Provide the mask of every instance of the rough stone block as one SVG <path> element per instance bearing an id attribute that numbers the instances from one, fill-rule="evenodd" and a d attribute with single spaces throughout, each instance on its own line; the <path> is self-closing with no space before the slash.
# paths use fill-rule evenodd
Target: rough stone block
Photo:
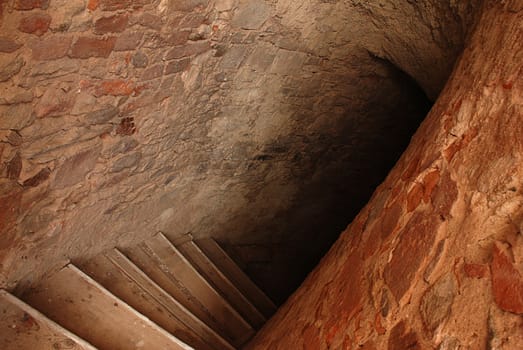
<path id="1" fill-rule="evenodd" d="M 159 64 L 149 68 L 144 71 L 143 72 L 141 78 L 142 81 L 146 81 L 154 79 L 159 77 L 163 75 L 164 66 L 163 64 Z"/>
<path id="2" fill-rule="evenodd" d="M 14 59 L 10 61 L 9 61 L 5 64 L 0 63 L 0 82 L 3 82 L 8 80 L 20 72 L 22 68 L 25 64 L 25 62 L 22 57 L 18 57 Z"/>
<path id="3" fill-rule="evenodd" d="M 151 0 L 99 0 L 90 5 L 96 8 L 99 6 L 99 8 L 104 11 L 112 11 L 130 9 L 135 9 L 140 8 L 147 4 L 151 2 Z"/>
<path id="4" fill-rule="evenodd" d="M 19 25 L 18 29 L 22 32 L 36 35 L 41 36 L 47 32 L 49 28 L 51 21 L 51 16 L 45 13 L 37 13 L 39 14 L 34 14 L 27 17 L 22 18 Z"/>
<path id="5" fill-rule="evenodd" d="M 426 216 L 424 213 L 416 212 L 405 226 L 404 230 L 401 234 L 400 239 L 393 251 L 391 260 L 384 270 L 384 277 L 387 284 L 395 297 L 398 302 L 410 287 L 413 281 L 423 259 L 430 250 L 430 248 L 433 244 L 439 219 L 433 216 Z"/>
<path id="6" fill-rule="evenodd" d="M 190 62 L 190 58 L 183 58 L 185 59 L 176 60 L 169 62 L 166 67 L 165 72 L 166 75 L 180 72 L 184 70 L 188 67 Z"/>
<path id="7" fill-rule="evenodd" d="M 491 265 L 492 277 L 492 287 L 495 303 L 503 310 L 519 314 L 523 314 L 523 277 L 509 257 L 506 250 L 501 243 L 496 242 L 493 248 L 493 256 Z"/>
<path id="8" fill-rule="evenodd" d="M 238 11 L 233 18 L 232 23 L 233 27 L 238 27 L 243 29 L 254 30 L 259 29 L 265 22 L 269 17 L 271 12 L 271 8 L 265 1 L 261 0 L 250 0 L 242 7 Z"/>
<path id="9" fill-rule="evenodd" d="M 21 47 L 22 47 L 22 44 L 18 43 L 15 41 L 9 38 L 5 37 L 0 37 L 0 52 L 7 53 L 11 53 L 17 50 Z"/>
<path id="10" fill-rule="evenodd" d="M 143 68 L 147 67 L 148 63 L 148 58 L 146 54 L 141 51 L 136 51 L 131 58 L 131 62 L 135 68 Z"/>
<path id="11" fill-rule="evenodd" d="M 55 60 L 66 56 L 68 52 L 72 42 L 72 38 L 68 36 L 55 36 L 46 37 L 45 40 L 34 40 L 29 43 L 29 47 L 31 48 L 32 52 L 32 58 L 35 60 Z"/>
<path id="12" fill-rule="evenodd" d="M 421 301 L 420 310 L 424 326 L 431 332 L 434 332 L 439 325 L 448 317 L 456 292 L 456 286 L 452 274 L 447 274 L 441 278 L 433 285 L 429 288 L 423 296 Z"/>
<path id="13" fill-rule="evenodd" d="M 72 46 L 70 57 L 76 58 L 102 57 L 107 58 L 110 54 L 115 46 L 116 38 L 114 37 L 110 37 L 102 39 L 87 37 L 80 37 Z"/>
<path id="14" fill-rule="evenodd" d="M 14 6 L 15 10 L 30 10 L 38 8 L 43 9 L 47 9 L 49 5 L 49 0 L 16 0 Z"/>
<path id="15" fill-rule="evenodd" d="M 121 34 L 117 39 L 114 47 L 114 51 L 126 51 L 135 50 L 139 45 L 143 37 L 143 33 L 139 32 L 127 32 Z"/>
<path id="16" fill-rule="evenodd" d="M 85 177 L 95 166 L 98 158 L 99 153 L 99 149 L 91 149 L 77 154 L 65 161 L 61 167 L 59 167 L 51 187 L 59 189 L 72 186 L 82 181 Z"/>
<path id="17" fill-rule="evenodd" d="M 99 18 L 94 24 L 94 28 L 93 30 L 95 34 L 118 33 L 124 31 L 127 26 L 128 22 L 128 14 L 118 14 L 112 16 Z"/>

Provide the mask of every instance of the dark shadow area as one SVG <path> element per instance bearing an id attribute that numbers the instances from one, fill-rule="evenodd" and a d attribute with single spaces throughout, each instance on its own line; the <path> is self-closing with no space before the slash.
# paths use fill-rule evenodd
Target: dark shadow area
<path id="1" fill-rule="evenodd" d="M 290 166 L 295 181 L 299 183 L 298 195 L 293 200 L 290 209 L 278 213 L 274 219 L 255 229 L 260 232 L 275 232 L 272 242 L 262 245 L 234 246 L 222 241 L 223 246 L 247 273 L 276 303 L 281 304 L 299 286 L 310 271 L 314 268 L 343 231 L 368 201 L 376 187 L 382 182 L 408 145 L 412 136 L 430 109 L 432 104 L 418 85 L 410 77 L 387 61 L 376 58 L 371 58 L 379 65 L 386 68 L 397 91 L 383 90 L 373 93 L 374 98 L 365 102 L 363 108 L 339 104 L 332 107 L 345 109 L 345 117 L 335 125 L 335 132 L 327 133 L 319 132 L 309 135 L 291 135 L 292 140 L 284 140 L 280 149 L 266 152 L 267 162 L 279 158 Z M 276 232 L 286 232 L 283 240 Z"/>

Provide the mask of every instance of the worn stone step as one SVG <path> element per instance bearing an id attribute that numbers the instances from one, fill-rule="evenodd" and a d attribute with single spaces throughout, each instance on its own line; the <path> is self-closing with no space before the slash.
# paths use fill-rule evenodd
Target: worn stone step
<path id="1" fill-rule="evenodd" d="M 196 269 L 250 324 L 256 329 L 260 329 L 267 320 L 263 315 L 217 267 L 192 240 L 188 240 L 176 246 L 184 256 Z"/>
<path id="2" fill-rule="evenodd" d="M 234 309 L 196 270 L 171 243 L 165 236 L 159 234 L 146 242 L 134 248 L 125 251 L 126 255 L 143 271 L 161 287 L 175 298 L 192 313 L 229 341 L 236 347 L 240 347 L 254 335 L 255 331 Z"/>
<path id="3" fill-rule="evenodd" d="M 119 299 L 77 268 L 70 264 L 58 272 L 46 279 L 37 287 L 24 295 L 24 300 L 34 307 L 40 310 L 50 318 L 54 320 L 100 349 L 114 350 L 145 349 L 175 349 L 179 350 L 192 348 L 182 342 Z"/>
<path id="4" fill-rule="evenodd" d="M 79 264 L 81 269 L 113 294 L 147 317 L 158 325 L 184 342 L 199 350 L 233 350 L 234 347 L 191 313 L 151 279 L 118 250 L 114 249 L 87 261 Z"/>
<path id="5" fill-rule="evenodd" d="M 0 349 L 6 350 L 43 349 L 41 350 L 61 349 L 84 350 L 95 350 L 95 348 L 84 340 L 54 322 L 38 311 L 11 294 L 4 290 L 0 290 Z"/>
<path id="6" fill-rule="evenodd" d="M 274 314 L 277 308 L 270 298 L 266 296 L 264 292 L 246 275 L 230 257 L 218 244 L 213 238 L 204 238 L 195 240 L 196 244 L 214 264 L 234 285 L 242 294 L 246 296 L 251 303 L 268 319 Z"/>

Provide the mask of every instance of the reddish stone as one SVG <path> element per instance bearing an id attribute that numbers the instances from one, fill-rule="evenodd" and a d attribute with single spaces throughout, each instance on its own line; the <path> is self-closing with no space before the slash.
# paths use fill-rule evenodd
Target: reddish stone
<path id="1" fill-rule="evenodd" d="M 493 257 L 491 265 L 492 277 L 492 288 L 495 302 L 502 310 L 512 312 L 518 314 L 523 314 L 523 277 L 511 260 L 504 247 L 499 243 L 495 243 L 493 250 Z"/>
<path id="2" fill-rule="evenodd" d="M 123 32 L 127 26 L 128 22 L 128 14 L 121 14 L 119 15 L 115 15 L 107 17 L 103 17 L 97 20 L 94 25 L 94 33 L 97 34 L 116 33 Z"/>
<path id="3" fill-rule="evenodd" d="M 88 5 L 87 3 L 87 8 L 92 11 L 96 10 L 98 8 L 100 0 L 89 0 Z"/>
<path id="4" fill-rule="evenodd" d="M 2 232 L 2 239 L 0 239 L 0 250 L 12 247 L 12 241 L 11 241 L 13 237 L 9 236 L 9 232 L 14 233 L 14 230 L 10 230 L 8 229 L 16 224 L 16 220 L 20 214 L 21 210 L 21 204 L 20 206 L 22 195 L 21 188 L 17 185 L 13 185 L 16 186 L 10 189 L 10 193 L 4 196 L 0 197 L 0 232 Z"/>
<path id="5" fill-rule="evenodd" d="M 11 39 L 4 37 L 0 37 L 0 52 L 6 53 L 10 53 L 15 51 L 19 49 L 19 48 L 23 45 L 16 42 Z"/>
<path id="6" fill-rule="evenodd" d="M 386 238 L 395 231 L 398 225 L 398 221 L 402 214 L 402 208 L 401 201 L 396 201 L 388 208 L 384 209 L 383 215 L 381 221 L 381 237 Z"/>
<path id="7" fill-rule="evenodd" d="M 40 100 L 35 107 L 34 110 L 36 117 L 40 118 L 57 116 L 61 115 L 71 109 L 74 104 L 76 95 L 71 93 L 65 93 L 62 89 L 58 88 L 48 88 L 44 93 Z"/>
<path id="8" fill-rule="evenodd" d="M 400 239 L 395 248 L 391 260 L 384 270 L 384 277 L 386 282 L 398 302 L 410 287 L 423 259 L 428 253 L 434 242 L 437 227 L 439 220 L 432 215 L 427 215 L 426 213 L 416 212 L 405 226 L 404 231 L 400 234 Z"/>
<path id="9" fill-rule="evenodd" d="M 418 183 L 415 183 L 409 192 L 407 196 L 407 212 L 411 212 L 416 209 L 421 202 L 423 195 L 424 190 L 422 185 Z"/>
<path id="10" fill-rule="evenodd" d="M 360 255 L 354 252 L 345 260 L 343 268 L 336 283 L 342 287 L 337 290 L 333 300 L 336 304 L 333 308 L 344 314 L 349 318 L 353 316 L 356 311 L 361 307 L 362 291 L 364 287 L 362 282 L 363 274 L 363 261 L 360 257 Z"/>
<path id="11" fill-rule="evenodd" d="M 19 176 L 22 169 L 22 161 L 21 157 L 19 153 L 15 153 L 17 154 L 8 162 L 7 167 L 7 177 L 12 180 L 17 180 Z"/>
<path id="12" fill-rule="evenodd" d="M 440 178 L 440 173 L 439 169 L 436 169 L 426 174 L 423 180 L 424 191 L 423 196 L 423 202 L 428 203 L 432 194 L 432 193 L 438 182 Z"/>
<path id="13" fill-rule="evenodd" d="M 308 326 L 304 328 L 302 335 L 303 343 L 303 350 L 316 350 L 321 348 L 320 343 L 321 345 L 320 338 L 320 332 L 318 328 L 316 326 L 312 325 L 308 325 Z"/>
<path id="14" fill-rule="evenodd" d="M 64 57 L 68 52 L 71 45 L 72 39 L 71 37 L 66 37 L 53 35 L 48 37 L 43 40 L 35 40 L 30 43 L 30 47 L 32 51 L 32 58 L 35 60 L 53 60 Z"/>
<path id="15" fill-rule="evenodd" d="M 184 70 L 188 67 L 190 62 L 190 58 L 184 58 L 186 59 L 182 59 L 169 62 L 166 67 L 165 72 L 166 75 L 180 72 Z"/>
<path id="16" fill-rule="evenodd" d="M 488 268 L 486 265 L 480 264 L 471 264 L 465 263 L 463 267 L 466 275 L 471 278 L 478 278 L 478 279 L 487 277 L 488 272 Z"/>
<path id="17" fill-rule="evenodd" d="M 136 129 L 134 122 L 134 119 L 131 117 L 125 117 L 127 118 L 122 118 L 122 119 L 115 132 L 119 135 L 127 136 L 131 135 L 135 133 Z"/>
<path id="18" fill-rule="evenodd" d="M 140 17 L 139 21 L 139 24 L 145 27 L 151 28 L 152 29 L 159 30 L 162 28 L 163 22 L 161 17 L 153 15 L 149 13 L 145 13 Z"/>
<path id="19" fill-rule="evenodd" d="M 453 205 L 457 199 L 458 193 L 457 185 L 451 178 L 449 173 L 445 172 L 441 177 L 438 185 L 433 192 L 431 200 L 436 212 L 443 218 L 447 218 Z"/>
<path id="20" fill-rule="evenodd" d="M 135 50 L 139 45 L 142 39 L 143 35 L 143 33 L 139 32 L 127 32 L 129 33 L 124 33 L 118 37 L 115 44 L 114 51 L 124 51 Z"/>
<path id="21" fill-rule="evenodd" d="M 20 22 L 18 29 L 22 32 L 36 35 L 41 36 L 47 32 L 49 28 L 51 21 L 51 16 L 45 13 L 39 13 L 23 18 Z"/>
<path id="22" fill-rule="evenodd" d="M 30 10 L 38 8 L 45 9 L 47 9 L 49 5 L 49 0 L 16 0 L 14 6 L 15 10 Z"/>
<path id="23" fill-rule="evenodd" d="M 41 170 L 40 170 L 37 174 L 30 178 L 24 181 L 23 184 L 24 187 L 35 187 L 39 185 L 48 179 L 51 173 L 50 169 L 49 168 L 45 168 Z"/>
<path id="24" fill-rule="evenodd" d="M 404 182 L 408 180 L 417 172 L 419 168 L 420 162 L 421 161 L 419 155 L 418 155 L 408 163 L 408 165 L 402 175 L 401 178 Z"/>
<path id="25" fill-rule="evenodd" d="M 386 333 L 386 329 L 382 326 L 381 317 L 380 312 L 376 313 L 374 324 L 374 327 L 376 331 L 379 335 L 382 335 Z"/>
<path id="26" fill-rule="evenodd" d="M 137 92 L 136 86 L 132 81 L 124 80 L 108 80 L 100 83 L 95 89 L 94 93 L 97 98 L 104 95 L 121 96 L 128 96 Z"/>
<path id="27" fill-rule="evenodd" d="M 388 341 L 388 350 L 414 350 L 421 349 L 418 339 L 417 334 L 412 331 L 407 329 L 404 321 L 400 321 L 391 331 Z"/>
<path id="28" fill-rule="evenodd" d="M 107 58 L 110 54 L 115 46 L 116 38 L 114 37 L 110 37 L 103 39 L 94 38 L 86 37 L 81 37 L 73 44 L 71 52 L 70 57 L 76 58 L 102 57 Z"/>
<path id="29" fill-rule="evenodd" d="M 111 11 L 129 9 L 138 9 L 151 2 L 151 0 L 98 0 L 99 6 L 103 11 Z"/>

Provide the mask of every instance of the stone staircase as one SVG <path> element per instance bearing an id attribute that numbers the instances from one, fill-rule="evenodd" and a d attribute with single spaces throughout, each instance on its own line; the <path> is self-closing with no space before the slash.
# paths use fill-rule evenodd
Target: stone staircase
<path id="1" fill-rule="evenodd" d="M 177 349 L 219 350 L 241 348 L 276 310 L 275 306 L 261 290 L 256 287 L 212 238 L 193 241 L 190 236 L 173 244 L 162 233 L 137 246 L 125 250 L 114 249 L 87 261 L 79 261 L 69 264 L 18 298 L 4 290 L 0 290 L 0 349 L 100 349 L 119 350 L 142 349 L 146 350 Z"/>

